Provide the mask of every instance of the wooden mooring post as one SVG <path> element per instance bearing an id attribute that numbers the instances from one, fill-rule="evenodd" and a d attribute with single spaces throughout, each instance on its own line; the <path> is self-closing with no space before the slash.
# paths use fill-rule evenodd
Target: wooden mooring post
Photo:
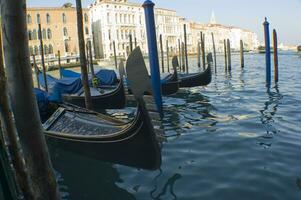
<path id="1" fill-rule="evenodd" d="M 231 44 L 229 39 L 227 39 L 227 48 L 228 62 L 228 71 L 231 71 Z"/>
<path id="2" fill-rule="evenodd" d="M 163 45 L 163 41 L 162 36 L 161 34 L 159 38 L 160 42 L 160 46 L 161 58 L 161 68 L 163 74 L 164 72 L 164 56 Z"/>
<path id="3" fill-rule="evenodd" d="M 183 41 L 182 44 L 182 72 L 185 72 L 185 45 Z"/>
<path id="4" fill-rule="evenodd" d="M 60 199 L 60 194 L 57 185 L 49 155 L 48 150 L 39 115 L 36 99 L 33 93 L 33 89 L 32 72 L 29 57 L 26 16 L 26 0 L 1 0 L 2 30 L 5 31 L 3 39 L 3 46 L 5 54 L 5 62 L 8 84 L 8 93 L 10 97 L 10 102 L 11 110 L 5 111 L 9 116 L 13 116 L 13 120 L 15 127 L 5 127 L 6 133 L 14 134 L 13 139 L 16 139 L 16 132 L 18 135 L 24 157 L 19 165 L 26 165 L 26 170 L 20 169 L 19 173 L 28 173 L 29 184 L 26 180 L 26 177 L 21 177 L 22 181 L 27 182 L 28 186 L 24 191 L 28 191 L 31 186 L 32 192 L 27 192 L 28 196 L 24 199 L 34 199 L 53 200 Z M 6 125 L 13 126 L 9 121 Z M 1 88 L 1 94 L 5 94 L 3 91 Z M 14 151 L 20 151 L 17 147 Z M 1 114 L 6 113 L 1 110 Z M 4 106 L 7 110 L 8 105 Z"/>
<path id="5" fill-rule="evenodd" d="M 179 61 L 179 65 L 181 69 L 182 64 L 182 60 L 181 57 L 182 59 L 181 53 L 182 55 L 181 46 L 181 42 L 179 38 L 178 41 L 178 49 Z"/>
<path id="6" fill-rule="evenodd" d="M 116 48 L 116 44 L 114 40 L 113 42 L 113 47 L 114 55 L 115 69 L 118 69 L 118 64 L 117 57 Z"/>
<path id="7" fill-rule="evenodd" d="M 211 33 L 212 38 L 213 50 L 214 59 L 215 73 L 217 72 L 217 68 L 216 57 L 216 49 L 214 35 L 215 34 Z"/>
<path id="8" fill-rule="evenodd" d="M 199 69 L 201 66 L 201 53 L 200 42 L 198 42 L 197 45 L 197 61 L 198 63 L 197 64 Z"/>
<path id="9" fill-rule="evenodd" d="M 37 86 L 40 90 L 39 72 L 38 67 L 36 63 L 36 60 L 35 55 L 32 55 L 33 59 L 33 64 L 36 80 Z"/>
<path id="10" fill-rule="evenodd" d="M 187 40 L 187 27 L 185 23 L 184 26 L 184 37 L 185 51 L 185 67 L 186 73 L 189 73 L 188 66 L 188 49 L 187 45 L 188 47 Z"/>
<path id="11" fill-rule="evenodd" d="M 137 46 L 137 38 L 135 36 L 134 41 L 135 49 Z"/>
<path id="12" fill-rule="evenodd" d="M 240 40 L 240 55 L 241 67 L 244 68 L 244 45 L 243 40 Z"/>
<path id="13" fill-rule="evenodd" d="M 62 68 L 61 63 L 61 57 L 60 52 L 59 50 L 57 56 L 58 54 L 58 63 L 59 69 L 60 79 L 64 78 L 62 76 L 62 71 L 61 73 Z"/>
<path id="14" fill-rule="evenodd" d="M 133 45 L 132 34 L 129 34 L 129 40 L 130 48 L 130 52 L 134 51 L 133 50 Z"/>
<path id="15" fill-rule="evenodd" d="M 276 84 L 278 83 L 279 79 L 279 73 L 278 69 L 279 65 L 278 60 L 278 44 L 277 33 L 275 29 L 273 31 L 273 40 L 274 56 L 274 79 Z"/>
<path id="16" fill-rule="evenodd" d="M 225 66 L 225 71 L 227 71 L 228 64 L 227 63 L 227 43 L 225 38 L 224 41 L 224 52 Z"/>
<path id="17" fill-rule="evenodd" d="M 206 61 L 205 46 L 205 33 L 204 35 L 201 31 L 201 43 L 202 47 L 201 45 L 202 55 L 202 60 L 203 68 L 205 71 L 206 65 Z"/>
<path id="18" fill-rule="evenodd" d="M 166 52 L 167 64 L 167 68 L 168 72 L 170 72 L 170 68 L 169 59 L 169 47 L 168 40 L 166 40 Z"/>
<path id="19" fill-rule="evenodd" d="M 48 85 L 47 81 L 46 70 L 44 56 L 44 48 L 42 34 L 41 24 L 38 24 L 38 34 L 40 42 L 40 47 L 41 61 L 43 72 L 44 81 L 45 87 L 45 91 L 48 92 Z"/>
<path id="20" fill-rule="evenodd" d="M 80 58 L 81 72 L 82 80 L 85 96 L 85 105 L 87 109 L 92 109 L 93 105 L 92 104 L 91 94 L 88 79 L 87 64 L 87 60 L 85 54 L 85 42 L 83 28 L 83 22 L 82 7 L 81 0 L 76 0 L 77 21 L 78 39 L 79 48 Z"/>

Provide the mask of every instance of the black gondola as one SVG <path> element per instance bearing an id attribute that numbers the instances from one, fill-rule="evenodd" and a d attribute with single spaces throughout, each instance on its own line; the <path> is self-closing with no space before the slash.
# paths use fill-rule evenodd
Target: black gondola
<path id="1" fill-rule="evenodd" d="M 212 77 L 211 67 L 209 63 L 207 69 L 203 72 L 196 73 L 190 74 L 180 74 L 178 75 L 180 83 L 179 84 L 180 88 L 184 88 L 201 86 L 205 86 L 211 83 Z M 176 58 L 173 62 L 173 66 L 174 64 L 177 68 L 179 66 L 178 61 Z"/>
<path id="2" fill-rule="evenodd" d="M 150 115 L 143 98 L 143 94 L 149 87 L 150 83 L 145 80 L 149 79 L 146 70 L 142 54 L 139 47 L 132 52 L 127 61 L 127 72 L 129 81 L 135 97 L 138 103 L 137 115 L 131 122 L 127 123 L 111 118 L 107 116 L 77 107 L 73 106 L 62 106 L 43 124 L 47 141 L 50 145 L 105 161 L 140 168 L 152 170 L 157 169 L 161 163 L 161 156 L 160 147 L 156 135 L 156 131 L 152 124 L 152 119 L 157 113 Z M 138 82 L 134 78 L 144 81 L 139 84 L 131 85 Z"/>

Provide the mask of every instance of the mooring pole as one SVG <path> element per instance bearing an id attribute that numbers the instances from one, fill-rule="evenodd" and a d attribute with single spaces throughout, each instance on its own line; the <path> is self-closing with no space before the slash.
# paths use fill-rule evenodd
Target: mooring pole
<path id="1" fill-rule="evenodd" d="M 169 58 L 169 47 L 168 40 L 166 40 L 166 50 L 167 64 L 167 69 L 169 73 L 170 71 Z"/>
<path id="2" fill-rule="evenodd" d="M 113 41 L 113 45 L 114 57 L 115 65 L 115 69 L 118 69 L 118 63 L 117 59 L 116 46 L 115 41 Z"/>
<path id="3" fill-rule="evenodd" d="M 86 53 L 87 67 L 87 73 L 89 74 L 90 61 L 89 58 L 89 47 L 87 42 L 86 45 Z"/>
<path id="4" fill-rule="evenodd" d="M 270 38 L 269 25 L 269 21 L 268 23 L 267 18 L 265 18 L 265 20 L 263 24 L 264 26 L 265 43 L 265 47 L 266 61 L 266 85 L 269 87 L 271 83 L 271 57 L 270 42 Z"/>
<path id="5" fill-rule="evenodd" d="M 45 91 L 48 92 L 48 85 L 47 81 L 46 70 L 44 56 L 44 48 L 42 35 L 41 24 L 38 24 L 38 34 L 40 42 L 40 46 L 41 62 L 43 71 L 43 75 L 45 87 Z"/>
<path id="6" fill-rule="evenodd" d="M 96 77 L 95 76 L 95 72 L 93 62 L 92 46 L 92 42 L 90 39 L 87 43 L 88 45 L 89 57 L 90 71 L 91 69 L 92 78 Z"/>
<path id="7" fill-rule="evenodd" d="M 182 72 L 185 72 L 185 45 L 183 41 L 182 44 Z"/>
<path id="8" fill-rule="evenodd" d="M 33 63 L 36 80 L 37 86 L 40 90 L 39 74 L 39 72 L 36 62 L 35 55 L 31 55 L 33 56 Z"/>
<path id="9" fill-rule="evenodd" d="M 92 109 L 93 105 L 92 106 L 91 94 L 88 79 L 87 64 L 87 60 L 85 54 L 85 42 L 83 28 L 83 22 L 82 7 L 81 0 L 76 0 L 77 21 L 78 38 L 79 48 L 80 58 L 81 70 L 82 80 L 85 96 L 85 105 L 87 109 Z"/>
<path id="10" fill-rule="evenodd" d="M 231 44 L 229 39 L 227 39 L 227 48 L 228 62 L 228 71 L 231 71 Z"/>
<path id="11" fill-rule="evenodd" d="M 215 72 L 216 74 L 217 70 L 216 55 L 216 51 L 215 42 L 214 35 L 215 34 L 211 33 L 212 37 L 213 50 L 214 58 Z"/>
<path id="12" fill-rule="evenodd" d="M 279 73 L 278 69 L 279 65 L 278 60 L 278 44 L 277 33 L 275 29 L 273 31 L 273 40 L 274 46 L 273 44 L 274 50 L 274 75 L 275 83 L 278 83 L 279 79 Z"/>
<path id="13" fill-rule="evenodd" d="M 137 38 L 135 36 L 134 41 L 135 49 L 137 46 Z"/>
<path id="14" fill-rule="evenodd" d="M 179 38 L 178 40 L 178 50 L 179 54 L 178 52 L 179 56 L 179 65 L 181 71 L 182 62 L 181 55 L 182 54 L 181 47 L 181 42 Z"/>
<path id="15" fill-rule="evenodd" d="M 184 26 L 184 37 L 185 51 L 185 61 L 186 73 L 189 73 L 188 70 L 189 72 L 188 67 L 188 54 L 187 39 L 187 28 L 185 23 Z"/>
<path id="16" fill-rule="evenodd" d="M 202 60 L 203 68 L 205 71 L 206 67 L 206 62 L 205 47 L 205 33 L 204 35 L 201 31 L 201 42 L 202 48 L 201 46 L 202 54 Z"/>
<path id="17" fill-rule="evenodd" d="M 38 199 L 53 200 L 60 199 L 60 195 L 55 178 L 46 143 L 39 115 L 38 108 L 35 96 L 33 93 L 33 88 L 32 73 L 29 56 L 28 42 L 26 22 L 26 0 L 1 0 L 1 14 L 3 22 L 2 29 L 4 31 L 5 37 L 3 37 L 3 46 L 5 54 L 5 64 L 8 81 L 8 91 L 10 98 L 10 103 L 13 113 L 13 119 L 24 156 L 24 160 L 26 165 L 31 182 L 31 186 L 35 197 L 30 199 Z M 8 114 L 12 114 L 11 109 Z"/>
<path id="18" fill-rule="evenodd" d="M 164 70 L 164 58 L 163 43 L 162 34 L 160 34 L 159 38 L 160 42 L 160 46 L 161 58 L 161 67 L 162 73 L 166 72 Z"/>
<path id="19" fill-rule="evenodd" d="M 58 63 L 59 69 L 60 79 L 62 79 L 62 74 L 61 70 L 62 70 L 61 62 L 61 58 L 60 51 L 58 51 Z"/>
<path id="20" fill-rule="evenodd" d="M 242 40 L 240 40 L 240 53 L 241 67 L 244 68 L 244 45 Z"/>
<path id="21" fill-rule="evenodd" d="M 150 0 L 146 0 L 143 5 L 144 10 L 145 14 L 146 29 L 148 45 L 149 54 L 149 58 L 151 73 L 151 78 L 154 95 L 155 100 L 159 113 L 161 113 L 161 118 L 163 115 L 163 104 L 162 100 L 161 83 L 160 77 L 159 62 L 157 45 L 157 41 L 155 23 L 154 10 L 154 6 L 155 4 Z"/>
<path id="22" fill-rule="evenodd" d="M 197 60 L 198 64 L 197 64 L 200 69 L 201 65 L 201 53 L 200 42 L 198 42 L 197 45 Z"/>
<path id="23" fill-rule="evenodd" d="M 129 34 L 129 40 L 130 48 L 130 52 L 134 51 L 133 50 L 133 47 L 132 34 Z"/>
<path id="24" fill-rule="evenodd" d="M 224 40 L 224 51 L 225 65 L 225 71 L 227 71 L 227 65 L 228 67 L 227 60 L 227 43 L 225 38 Z"/>

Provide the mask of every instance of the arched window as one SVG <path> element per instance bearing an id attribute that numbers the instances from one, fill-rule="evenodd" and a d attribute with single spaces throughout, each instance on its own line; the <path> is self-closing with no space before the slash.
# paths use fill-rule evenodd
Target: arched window
<path id="1" fill-rule="evenodd" d="M 37 33 L 36 29 L 33 29 L 32 36 L 33 40 L 36 40 L 37 38 Z"/>
<path id="2" fill-rule="evenodd" d="M 48 39 L 51 39 L 52 37 L 52 33 L 50 29 L 48 27 L 47 31 L 47 35 Z"/>
<path id="3" fill-rule="evenodd" d="M 34 53 L 35 55 L 39 55 L 39 50 L 37 46 L 34 46 Z"/>
<path id="4" fill-rule="evenodd" d="M 47 55 L 49 54 L 48 50 L 48 46 L 46 45 L 44 45 L 44 54 Z"/>
<path id="5" fill-rule="evenodd" d="M 42 55 L 42 49 L 40 45 L 39 48 L 39 55 Z"/>
<path id="6" fill-rule="evenodd" d="M 46 16 L 46 20 L 47 24 L 49 24 L 51 19 L 50 20 L 50 16 L 47 12 Z"/>
<path id="7" fill-rule="evenodd" d="M 68 32 L 66 26 L 65 28 L 64 26 L 63 31 L 64 36 L 68 37 L 66 36 L 68 36 Z"/>
<path id="8" fill-rule="evenodd" d="M 46 29 L 43 29 L 42 32 L 42 38 L 44 39 L 48 38 L 47 37 Z"/>
<path id="9" fill-rule="evenodd" d="M 64 12 L 62 15 L 62 19 L 63 23 L 66 23 L 66 16 Z"/>
<path id="10" fill-rule="evenodd" d="M 65 42 L 65 52 L 69 52 L 69 44 L 67 40 Z"/>
<path id="11" fill-rule="evenodd" d="M 30 40 L 34 39 L 32 37 L 32 31 L 30 29 L 28 32 L 28 39 Z"/>
<path id="12" fill-rule="evenodd" d="M 49 54 L 53 54 L 53 47 L 50 43 L 48 49 Z"/>
<path id="13" fill-rule="evenodd" d="M 28 24 L 32 23 L 32 19 L 30 14 L 28 14 L 27 17 L 27 22 Z"/>
<path id="14" fill-rule="evenodd" d="M 85 12 L 84 16 L 84 20 L 87 24 L 88 20 L 88 16 Z"/>
<path id="15" fill-rule="evenodd" d="M 33 47 L 31 46 L 29 47 L 30 55 L 33 55 L 34 54 L 33 49 Z"/>
<path id="16" fill-rule="evenodd" d="M 85 27 L 85 34 L 89 35 L 87 34 L 89 34 L 89 30 L 88 27 Z"/>
<path id="17" fill-rule="evenodd" d="M 37 23 L 40 24 L 41 22 L 40 14 L 37 14 Z"/>

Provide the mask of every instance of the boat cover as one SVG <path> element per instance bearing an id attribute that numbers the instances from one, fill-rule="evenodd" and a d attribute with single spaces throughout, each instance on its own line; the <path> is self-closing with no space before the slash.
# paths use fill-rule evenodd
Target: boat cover
<path id="1" fill-rule="evenodd" d="M 117 76 L 114 70 L 100 69 L 95 75 L 97 78 L 101 86 L 102 85 L 115 85 L 118 81 Z M 80 78 L 81 76 L 81 74 L 70 70 L 62 69 L 61 68 L 61 73 L 62 77 L 69 78 Z M 91 86 L 92 84 L 92 78 L 90 73 L 89 78 L 89 82 Z"/>
<path id="2" fill-rule="evenodd" d="M 49 96 L 49 100 L 55 102 L 62 102 L 62 94 L 75 94 L 79 92 L 82 88 L 83 87 L 82 82 L 80 78 L 64 78 L 59 80 L 49 75 L 46 76 L 47 80 Z M 43 74 L 39 74 L 39 78 L 41 86 L 45 88 L 45 84 Z"/>
<path id="3" fill-rule="evenodd" d="M 40 112 L 46 111 L 48 108 L 49 103 L 48 96 L 47 92 L 43 91 L 40 89 L 34 88 L 34 94 L 35 94 L 38 106 Z"/>

